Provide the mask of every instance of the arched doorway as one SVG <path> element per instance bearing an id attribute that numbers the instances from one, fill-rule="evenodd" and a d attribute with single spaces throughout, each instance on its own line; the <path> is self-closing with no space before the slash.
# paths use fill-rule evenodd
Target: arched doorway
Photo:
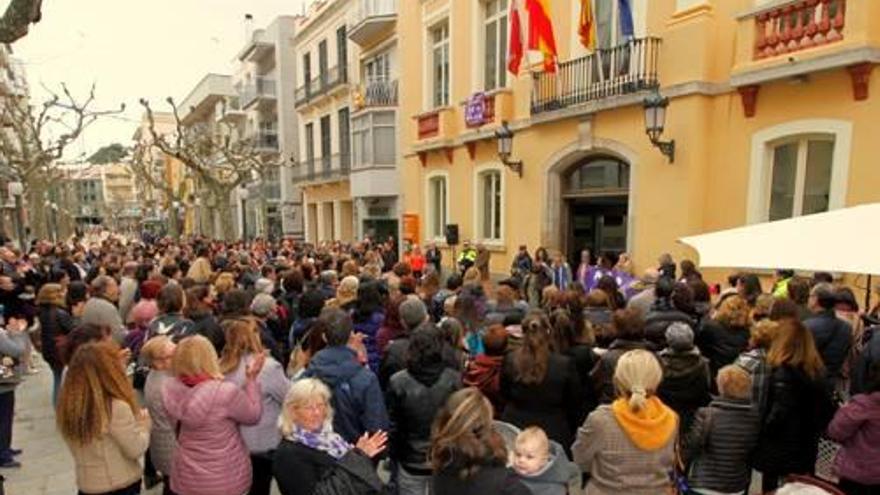
<path id="1" fill-rule="evenodd" d="M 586 247 L 595 255 L 605 252 L 622 252 L 627 250 L 629 214 L 630 172 L 630 164 L 621 159 L 610 155 L 593 155 L 573 163 L 560 177 L 561 194 L 563 201 L 563 222 L 564 248 L 573 267 L 579 263 L 580 251 Z"/>

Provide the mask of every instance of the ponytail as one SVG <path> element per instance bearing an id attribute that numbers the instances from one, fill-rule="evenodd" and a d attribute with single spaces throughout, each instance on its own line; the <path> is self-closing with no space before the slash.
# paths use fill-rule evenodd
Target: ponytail
<path id="1" fill-rule="evenodd" d="M 524 339 L 522 347 L 514 352 L 514 374 L 517 381 L 529 385 L 541 384 L 546 376 L 550 352 L 549 333 L 550 324 L 543 312 L 531 312 L 522 322 Z"/>

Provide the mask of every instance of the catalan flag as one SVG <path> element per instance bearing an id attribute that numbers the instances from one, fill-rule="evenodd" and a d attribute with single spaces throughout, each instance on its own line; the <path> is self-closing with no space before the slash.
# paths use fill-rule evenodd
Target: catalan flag
<path id="1" fill-rule="evenodd" d="M 582 45 L 589 50 L 595 50 L 596 44 L 596 25 L 592 5 L 592 0 L 581 0 L 581 11 L 578 31 L 580 39 Z"/>
<path id="2" fill-rule="evenodd" d="M 518 75 L 524 53 L 522 36 L 521 23 L 517 0 L 511 2 L 509 18 L 510 18 L 508 52 L 508 56 L 507 65 L 508 71 L 515 75 Z"/>
<path id="3" fill-rule="evenodd" d="M 555 72 L 557 52 L 551 14 L 550 6 L 551 0 L 526 0 L 526 7 L 529 14 L 529 28 L 528 49 L 542 52 L 544 60 L 544 70 L 548 72 Z"/>

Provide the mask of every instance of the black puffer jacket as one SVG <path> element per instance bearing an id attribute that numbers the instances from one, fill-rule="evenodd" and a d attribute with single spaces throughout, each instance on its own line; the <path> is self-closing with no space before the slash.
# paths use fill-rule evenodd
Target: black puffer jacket
<path id="1" fill-rule="evenodd" d="M 757 443 L 760 430 L 760 419 L 757 411 L 748 400 L 740 401 L 731 399 L 717 398 L 707 407 L 700 408 L 697 412 L 692 426 L 685 436 L 683 452 L 684 461 L 691 466 L 689 479 L 692 489 L 706 489 L 724 493 L 743 493 L 748 489 L 751 478 L 751 455 Z"/>
<path id="2" fill-rule="evenodd" d="M 719 369 L 734 362 L 739 355 L 747 350 L 750 337 L 750 331 L 748 327 L 730 326 L 721 323 L 715 320 L 706 320 L 695 338 L 695 342 L 700 351 L 709 361 L 710 370 L 713 378 L 717 375 Z"/>
<path id="3" fill-rule="evenodd" d="M 764 418 L 754 467 L 760 471 L 778 473 L 782 475 L 796 473 L 812 473 L 815 465 L 820 433 L 824 430 L 833 413 L 828 395 L 825 390 L 822 380 L 814 380 L 803 371 L 786 365 L 774 369 L 771 374 L 766 417 Z"/>
<path id="4" fill-rule="evenodd" d="M 678 352 L 668 349 L 661 352 L 658 356 L 663 368 L 663 379 L 658 390 L 658 395 L 663 402 L 679 414 L 681 431 L 686 432 L 692 423 L 694 415 L 697 409 L 708 404 L 711 400 L 710 391 L 710 380 L 708 360 L 699 354 L 697 350 Z"/>
<path id="5" fill-rule="evenodd" d="M 426 459 L 431 443 L 431 426 L 437 411 L 445 404 L 448 397 L 461 387 L 461 376 L 458 372 L 442 366 L 434 369 L 406 370 L 398 372 L 391 377 L 386 395 L 386 401 L 391 426 L 389 431 L 391 456 L 412 474 L 429 475 L 432 469 Z"/>
<path id="6" fill-rule="evenodd" d="M 53 370 L 61 370 L 63 366 L 61 359 L 61 353 L 63 349 L 58 349 L 57 344 L 62 342 L 67 335 L 72 331 L 75 325 L 72 317 L 67 311 L 59 307 L 52 305 L 44 304 L 39 306 L 38 317 L 41 328 L 41 340 L 43 357 Z"/>
<path id="7" fill-rule="evenodd" d="M 668 300 L 658 299 L 653 305 L 645 317 L 645 338 L 650 344 L 652 350 L 659 351 L 666 347 L 666 340 L 665 333 L 670 324 L 680 322 L 689 325 L 692 329 L 696 329 L 696 322 L 691 316 L 673 307 Z"/>
<path id="8" fill-rule="evenodd" d="M 842 369 L 852 346 L 852 329 L 849 323 L 836 317 L 834 311 L 824 311 L 804 321 L 804 325 L 812 332 L 816 346 L 826 367 L 826 375 L 830 385 L 841 379 L 842 375 Z"/>

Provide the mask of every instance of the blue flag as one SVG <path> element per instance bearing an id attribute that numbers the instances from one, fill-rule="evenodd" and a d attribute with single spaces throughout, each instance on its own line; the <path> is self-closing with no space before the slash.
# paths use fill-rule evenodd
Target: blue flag
<path id="1" fill-rule="evenodd" d="M 618 6 L 620 25 L 620 32 L 623 38 L 628 39 L 632 39 L 634 36 L 634 30 L 632 10 L 630 0 L 618 0 Z"/>

